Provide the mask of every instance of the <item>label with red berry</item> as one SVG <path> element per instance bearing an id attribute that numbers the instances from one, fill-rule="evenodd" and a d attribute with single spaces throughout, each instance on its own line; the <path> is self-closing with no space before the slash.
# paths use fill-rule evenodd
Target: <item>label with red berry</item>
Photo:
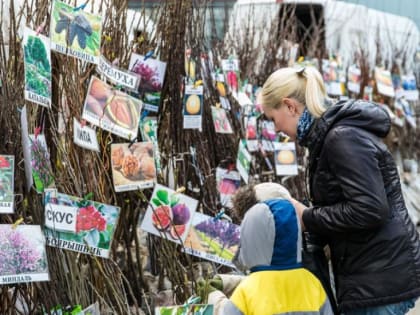
<path id="1" fill-rule="evenodd" d="M 120 211 L 119 207 L 113 206 L 60 193 L 53 190 L 47 190 L 44 195 L 45 211 L 45 226 L 44 230 L 47 245 L 103 257 L 108 258 L 111 244 Z"/>

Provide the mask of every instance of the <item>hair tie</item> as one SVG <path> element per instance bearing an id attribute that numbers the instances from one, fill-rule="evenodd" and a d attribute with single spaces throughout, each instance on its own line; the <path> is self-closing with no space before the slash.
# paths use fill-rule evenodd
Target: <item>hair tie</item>
<path id="1" fill-rule="evenodd" d="M 301 69 L 297 71 L 298 76 L 300 76 L 304 77 L 304 73 L 306 68 L 305 67 L 301 68 Z"/>

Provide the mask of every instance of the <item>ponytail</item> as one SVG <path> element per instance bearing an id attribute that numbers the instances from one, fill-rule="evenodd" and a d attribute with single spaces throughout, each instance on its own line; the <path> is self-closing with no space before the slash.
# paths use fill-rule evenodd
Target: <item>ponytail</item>
<path id="1" fill-rule="evenodd" d="M 282 98 L 287 97 L 293 98 L 305 105 L 313 117 L 318 118 L 322 116 L 326 109 L 324 106 L 326 95 L 326 89 L 321 74 L 313 67 L 307 67 L 302 69 L 288 68 L 283 68 L 278 70 L 271 74 L 264 84 L 262 90 L 262 101 L 263 105 L 269 108 L 276 108 L 280 105 Z"/>
<path id="2" fill-rule="evenodd" d="M 326 96 L 326 91 L 324 83 L 321 75 L 318 70 L 313 67 L 306 67 L 302 72 L 302 76 L 306 77 L 306 83 L 305 100 L 306 106 L 311 115 L 317 118 L 322 116 L 326 109 L 324 105 L 325 100 Z"/>

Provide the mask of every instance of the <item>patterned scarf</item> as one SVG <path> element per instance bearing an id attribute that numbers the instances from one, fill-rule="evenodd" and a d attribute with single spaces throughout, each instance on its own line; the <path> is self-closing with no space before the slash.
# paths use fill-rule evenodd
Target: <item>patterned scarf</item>
<path id="1" fill-rule="evenodd" d="M 300 117 L 298 122 L 297 133 L 297 137 L 300 142 L 305 136 L 306 136 L 310 129 L 314 121 L 314 119 L 309 112 L 305 106 L 305 109 Z"/>

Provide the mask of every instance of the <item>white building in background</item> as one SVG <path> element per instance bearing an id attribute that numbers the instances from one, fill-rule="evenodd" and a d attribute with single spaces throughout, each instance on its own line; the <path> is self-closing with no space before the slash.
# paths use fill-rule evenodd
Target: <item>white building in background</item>
<path id="1" fill-rule="evenodd" d="M 333 54 L 337 53 L 341 56 L 344 66 L 351 64 L 356 53 L 362 50 L 367 53 L 369 64 L 372 68 L 375 66 L 377 54 L 380 53 L 384 64 L 389 68 L 394 60 L 404 61 L 403 67 L 407 70 L 413 67 L 413 61 L 420 38 L 417 25 L 409 18 L 371 9 L 362 5 L 331 0 L 286 0 L 282 1 L 270 0 L 238 0 L 234 5 L 229 23 L 229 28 L 227 32 L 227 37 L 231 42 L 232 47 L 239 46 L 241 41 L 248 35 L 247 23 L 251 22 L 252 27 L 259 29 L 262 37 L 268 39 L 267 28 L 279 15 L 281 8 L 285 6 L 296 6 L 295 12 L 300 24 L 310 26 L 310 13 L 311 9 L 316 18 L 324 20 L 324 45 L 327 52 Z M 262 42 L 258 41 L 260 48 Z"/>

